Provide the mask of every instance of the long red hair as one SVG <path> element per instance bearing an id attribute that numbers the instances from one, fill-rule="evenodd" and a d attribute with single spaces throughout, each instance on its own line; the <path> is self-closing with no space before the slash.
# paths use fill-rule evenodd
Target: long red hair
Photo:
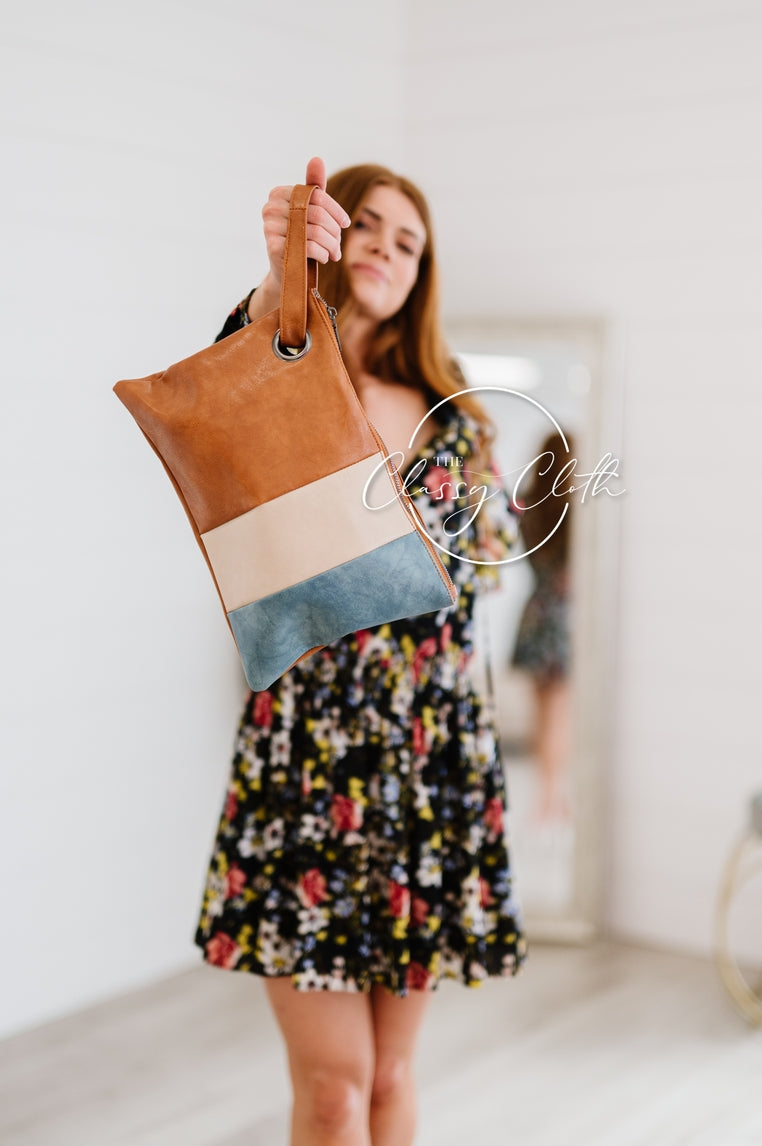
<path id="1" fill-rule="evenodd" d="M 354 218 L 370 188 L 377 185 L 390 186 L 400 191 L 413 203 L 425 227 L 425 242 L 420 258 L 417 279 L 401 310 L 381 324 L 371 344 L 365 364 L 367 371 L 377 377 L 430 391 L 430 396 L 446 398 L 457 394 L 454 403 L 477 421 L 482 433 L 484 447 L 492 440 L 494 433 L 492 422 L 481 403 L 472 395 L 458 393 L 467 387 L 462 371 L 446 346 L 441 325 L 439 280 L 431 214 L 426 198 L 417 186 L 408 179 L 381 165 L 361 164 L 342 169 L 328 177 L 326 191 Z M 329 303 L 337 308 L 340 328 L 343 308 L 349 300 L 349 283 L 341 261 L 320 266 L 320 290 Z"/>
<path id="2" fill-rule="evenodd" d="M 541 545 L 532 558 L 533 564 L 563 566 L 568 562 L 570 554 L 571 519 L 573 511 L 573 500 L 568 491 L 557 493 L 553 490 L 554 484 L 576 450 L 575 439 L 569 431 L 564 432 L 569 448 L 567 453 L 564 437 L 556 430 L 545 437 L 540 446 L 538 456 L 525 489 L 521 491 L 522 503 L 534 507 L 524 511 L 520 521 L 520 529 L 528 550 Z M 565 502 L 569 507 L 560 525 L 553 531 L 560 518 Z M 568 475 L 559 485 L 565 485 Z"/>

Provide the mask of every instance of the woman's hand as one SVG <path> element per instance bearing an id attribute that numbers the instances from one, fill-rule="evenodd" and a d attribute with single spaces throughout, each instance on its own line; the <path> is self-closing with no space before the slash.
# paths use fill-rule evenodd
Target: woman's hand
<path id="1" fill-rule="evenodd" d="M 307 257 L 322 263 L 341 259 L 341 229 L 350 226 L 351 220 L 342 207 L 326 193 L 325 163 L 316 156 L 307 163 L 305 184 L 316 184 L 320 187 L 313 195 L 308 208 L 307 219 Z M 249 306 L 249 317 L 253 319 L 279 306 L 281 288 L 291 186 L 280 186 L 272 190 L 262 211 L 265 237 L 270 268 L 263 282 L 251 298 Z"/>

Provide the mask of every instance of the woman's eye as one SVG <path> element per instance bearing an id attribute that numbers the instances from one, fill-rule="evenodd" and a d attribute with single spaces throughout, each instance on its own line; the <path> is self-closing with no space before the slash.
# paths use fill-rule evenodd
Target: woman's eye
<path id="1" fill-rule="evenodd" d="M 403 244 L 399 244 L 400 249 L 406 253 L 410 255 L 414 255 L 415 251 L 411 248 Z"/>
<path id="2" fill-rule="evenodd" d="M 354 229 L 363 229 L 366 225 L 364 221 L 360 219 L 354 221 L 353 226 Z"/>

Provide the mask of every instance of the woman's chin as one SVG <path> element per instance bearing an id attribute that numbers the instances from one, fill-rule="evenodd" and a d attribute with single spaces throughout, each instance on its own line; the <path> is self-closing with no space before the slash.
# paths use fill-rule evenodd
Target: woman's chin
<path id="1" fill-rule="evenodd" d="M 354 304 L 358 314 L 379 323 L 391 316 L 395 312 L 386 296 L 385 284 L 367 281 L 351 282 L 351 287 Z"/>

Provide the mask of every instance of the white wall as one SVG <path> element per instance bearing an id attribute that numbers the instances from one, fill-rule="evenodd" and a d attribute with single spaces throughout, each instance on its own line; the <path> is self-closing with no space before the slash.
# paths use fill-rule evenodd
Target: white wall
<path id="1" fill-rule="evenodd" d="M 387 3 L 369 35 L 357 37 L 357 7 L 349 0 L 323 8 L 303 1 L 280 11 L 271 4 L 154 2 L 123 4 L 45 1 L 4 14 L 1 64 L 5 171 L 0 195 L 3 265 L 3 686 L 0 864 L 3 891 L 0 954 L 0 1034 L 19 1030 L 198 961 L 191 939 L 245 685 L 211 580 L 171 486 L 129 415 L 110 392 L 115 381 L 161 368 L 212 341 L 228 311 L 265 272 L 260 210 L 271 185 L 302 180 L 306 158 L 321 153 L 331 168 L 371 155 L 394 165 L 399 160 L 399 5 Z"/>
<path id="2" fill-rule="evenodd" d="M 762 265 L 759 53 L 762 13 L 752 0 L 648 0 L 615 6 L 599 0 L 442 4 L 293 4 L 281 14 L 265 3 L 42 4 L 5 16 L 1 66 L 7 175 L 2 183 L 4 370 L 1 462 L 4 482 L 2 801 L 0 815 L 2 1034 L 27 1027 L 197 961 L 190 942 L 243 689 L 235 654 L 204 564 L 167 479 L 110 388 L 116 379 L 155 370 L 211 340 L 226 312 L 263 272 L 259 211 L 269 186 L 301 178 L 304 158 L 322 152 L 330 167 L 372 158 L 403 166 L 422 182 L 434 200 L 446 270 L 446 305 L 452 315 L 593 313 L 611 320 L 611 383 L 625 388 L 622 608 L 613 786 L 610 918 L 617 935 L 705 951 L 718 872 L 760 773 L 756 666 L 759 611 L 752 583 L 760 526 L 755 504 Z"/>
<path id="3" fill-rule="evenodd" d="M 720 869 L 745 820 L 749 794 L 762 786 L 759 648 L 762 614 L 757 587 L 762 535 L 757 501 L 762 349 L 762 89 L 759 82 L 762 8 L 749 0 L 649 0 L 615 5 L 602 0 L 475 1 L 467 9 L 422 0 L 413 7 L 413 34 L 408 38 L 406 164 L 419 173 L 436 205 L 447 279 L 446 308 L 452 316 L 591 314 L 607 318 L 611 329 L 610 383 L 624 390 L 625 423 L 622 456 L 620 625 L 611 795 L 609 921 L 615 935 L 707 954 Z M 759 959 L 762 917 L 743 939 Z"/>

